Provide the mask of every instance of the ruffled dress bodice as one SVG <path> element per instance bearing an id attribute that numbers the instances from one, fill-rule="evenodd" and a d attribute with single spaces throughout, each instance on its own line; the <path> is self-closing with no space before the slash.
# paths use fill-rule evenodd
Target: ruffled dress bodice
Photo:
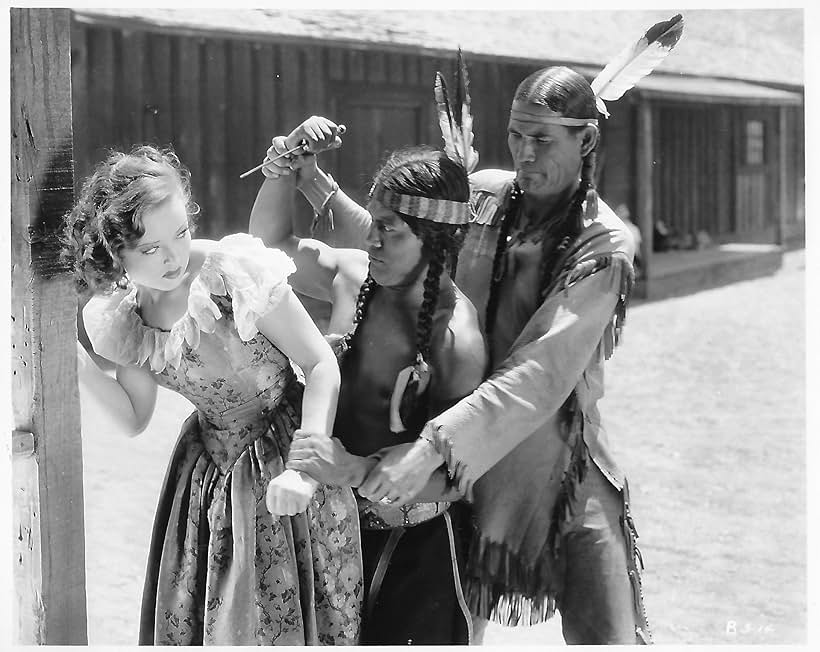
<path id="1" fill-rule="evenodd" d="M 287 278 L 295 269 L 291 260 L 281 251 L 266 248 L 259 239 L 242 233 L 221 239 L 208 254 L 197 276 L 191 283 L 186 312 L 168 331 L 148 326 L 140 316 L 136 287 L 109 296 L 92 298 L 84 310 L 85 326 L 96 352 L 117 364 L 145 365 L 154 373 L 159 384 L 186 397 L 198 410 L 204 437 L 211 434 L 217 441 L 205 443 L 223 471 L 280 403 L 288 388 L 297 382 L 287 357 L 256 328 L 256 320 L 274 309 L 288 290 Z"/>

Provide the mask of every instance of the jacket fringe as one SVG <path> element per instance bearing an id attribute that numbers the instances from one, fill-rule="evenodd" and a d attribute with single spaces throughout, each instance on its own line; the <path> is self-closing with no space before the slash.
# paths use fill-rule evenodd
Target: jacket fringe
<path id="1" fill-rule="evenodd" d="M 570 436 L 574 436 L 574 443 L 571 457 L 560 486 L 553 510 L 547 541 L 548 550 L 552 553 L 553 558 L 558 558 L 560 554 L 560 535 L 561 525 L 571 517 L 571 503 L 575 499 L 577 486 L 583 481 L 587 473 L 589 461 L 589 456 L 583 435 L 583 417 L 573 391 L 568 400 Z"/>
<path id="2" fill-rule="evenodd" d="M 480 191 L 475 193 L 475 198 L 472 205 L 474 216 L 472 223 L 482 226 L 490 226 L 495 227 L 499 226 L 503 214 L 498 210 L 502 203 L 494 192 Z"/>
<path id="3" fill-rule="evenodd" d="M 529 626 L 545 622 L 554 616 L 557 610 L 556 596 L 554 592 L 535 598 L 531 598 L 519 593 L 513 593 L 505 592 L 502 587 L 488 585 L 471 578 L 467 583 L 466 589 L 468 604 L 471 613 L 482 618 L 508 627 L 515 626 Z"/>
<path id="4" fill-rule="evenodd" d="M 616 251 L 601 254 L 580 263 L 569 269 L 564 277 L 562 289 L 565 291 L 574 284 L 587 277 L 610 266 L 618 266 L 620 275 L 619 298 L 615 308 L 611 322 L 607 326 L 602 337 L 601 344 L 604 357 L 608 360 L 620 342 L 625 321 L 629 301 L 634 286 L 635 278 L 634 268 L 628 256 L 624 252 Z"/>
<path id="5" fill-rule="evenodd" d="M 566 426 L 574 438 L 573 451 L 562 481 L 552 514 L 546 545 L 534 566 L 530 564 L 503 542 L 491 541 L 479 534 L 470 549 L 467 564 L 466 598 L 471 612 L 480 617 L 507 626 L 534 625 L 552 618 L 556 610 L 564 561 L 560 540 L 561 527 L 571 516 L 571 502 L 575 498 L 578 485 L 585 479 L 590 458 L 583 437 L 583 418 L 573 392 L 565 405 L 567 412 Z"/>

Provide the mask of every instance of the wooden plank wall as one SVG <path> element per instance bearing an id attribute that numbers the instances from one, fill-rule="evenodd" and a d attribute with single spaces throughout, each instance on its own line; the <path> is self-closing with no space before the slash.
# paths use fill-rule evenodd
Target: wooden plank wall
<path id="1" fill-rule="evenodd" d="M 73 31 L 74 128 L 77 178 L 82 179 L 108 147 L 125 147 L 144 141 L 173 145 L 191 172 L 195 200 L 201 204 L 200 234 L 211 238 L 244 229 L 262 175 L 239 181 L 238 174 L 261 161 L 273 135 L 288 132 L 308 115 L 323 114 L 341 123 L 358 116 L 360 124 L 349 130 L 343 152 L 324 154 L 323 165 L 358 199 L 385 151 L 412 141 L 441 145 L 431 88 L 437 69 L 452 79 L 453 59 L 393 52 L 180 33 L 152 33 L 133 28 L 74 22 Z M 707 230 L 714 238 L 728 238 L 735 228 L 735 153 L 737 109 L 717 104 L 659 103 L 653 123 L 656 161 L 653 183 L 655 214 L 680 231 Z M 481 167 L 511 167 L 506 131 L 510 101 L 519 82 L 538 67 L 468 58 L 476 140 Z M 634 118 L 628 101 L 612 106 L 613 118 L 604 125 L 603 160 L 599 172 L 599 190 L 611 205 L 635 203 L 633 150 Z M 381 111 L 361 112 L 367 103 Z M 795 202 L 803 195 L 795 188 Z"/>
<path id="2" fill-rule="evenodd" d="M 786 163 L 788 185 L 785 194 L 787 201 L 786 214 L 789 227 L 799 233 L 801 229 L 805 230 L 805 143 L 804 112 L 802 107 L 789 107 L 786 112 L 787 117 L 786 150 L 791 155 Z"/>
<path id="3" fill-rule="evenodd" d="M 244 229 L 262 175 L 239 181 L 238 174 L 261 161 L 273 135 L 288 132 L 310 114 L 320 114 L 344 123 L 345 115 L 337 112 L 364 90 L 387 96 L 401 94 L 404 102 L 421 106 L 417 143 L 442 144 L 435 117 L 432 87 L 437 69 L 452 79 L 453 59 L 367 50 L 266 42 L 203 35 L 154 33 L 133 28 L 89 24 L 74 20 L 72 31 L 72 78 L 74 82 L 75 166 L 79 183 L 110 148 L 127 148 L 136 143 L 172 144 L 183 162 L 191 169 L 194 198 L 201 206 L 199 234 L 208 238 Z M 517 84 L 535 67 L 469 60 L 476 141 L 483 167 L 510 167 L 506 131 L 510 100 Z M 368 160 L 354 155 L 358 169 L 344 173 L 346 178 L 368 179 L 379 160 Z M 368 132 L 350 130 L 345 139 L 345 149 L 367 151 Z M 323 155 L 323 166 L 337 177 L 342 156 L 337 152 Z"/>
<path id="4" fill-rule="evenodd" d="M 601 142 L 597 161 L 598 167 L 598 188 L 602 198 L 614 211 L 622 202 L 629 208 L 633 221 L 637 224 L 639 220 L 635 178 L 637 166 L 637 149 L 634 145 L 636 137 L 636 106 L 631 102 L 627 100 L 609 103 L 610 118 L 598 122 L 601 129 Z"/>
<path id="5" fill-rule="evenodd" d="M 731 109 L 718 105 L 682 105 L 661 102 L 656 105 L 653 135 L 655 158 L 653 193 L 655 200 L 655 219 L 662 219 L 668 226 L 683 234 L 705 229 L 714 239 L 729 234 L 734 230 L 733 220 L 735 184 L 735 164 L 734 160 Z"/>
<path id="6" fill-rule="evenodd" d="M 72 279 L 60 257 L 58 236 L 64 214 L 73 204 L 72 117 L 70 78 L 70 11 L 63 9 L 13 9 L 10 14 L 11 40 L 11 325 L 12 407 L 14 419 L 12 481 L 14 496 L 14 642 L 18 644 L 79 645 L 87 644 L 82 459 L 79 400 L 76 371 L 76 324 L 77 302 Z"/>
<path id="7" fill-rule="evenodd" d="M 763 106 L 738 107 L 718 104 L 695 105 L 660 102 L 656 106 L 653 138 L 656 156 L 653 184 L 656 217 L 661 219 L 678 232 L 693 232 L 703 229 L 716 241 L 743 240 L 764 242 L 773 240 L 780 209 L 780 137 L 787 139 L 785 148 L 788 186 L 784 194 L 787 220 L 798 232 L 804 215 L 804 147 L 803 108 L 788 108 L 787 133 L 780 133 L 777 107 Z M 763 120 L 765 136 L 765 163 L 760 166 L 745 166 L 745 124 L 747 119 Z"/>

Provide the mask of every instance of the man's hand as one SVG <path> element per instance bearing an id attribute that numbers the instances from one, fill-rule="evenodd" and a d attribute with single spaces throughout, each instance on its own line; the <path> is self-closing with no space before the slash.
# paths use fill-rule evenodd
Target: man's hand
<path id="1" fill-rule="evenodd" d="M 324 434 L 312 433 L 296 429 L 291 445 L 286 468 L 304 472 L 324 484 L 340 486 L 357 486 L 362 482 L 370 467 L 366 459 L 350 454 L 337 438 L 331 438 Z"/>
<path id="2" fill-rule="evenodd" d="M 266 505 L 271 514 L 275 516 L 281 516 L 286 515 L 291 516 L 305 511 L 309 505 L 310 501 L 317 486 L 316 482 L 294 470 L 286 470 L 271 480 L 268 485 L 266 495 Z"/>
<path id="3" fill-rule="evenodd" d="M 297 160 L 303 157 L 291 155 L 281 157 L 288 149 L 285 136 L 277 136 L 272 139 L 272 144 L 266 153 L 266 159 L 268 163 L 262 167 L 262 172 L 266 178 L 276 179 L 280 177 L 289 175 L 300 166 Z"/>
<path id="4" fill-rule="evenodd" d="M 427 439 L 417 439 L 415 442 L 393 446 L 383 450 L 378 464 L 369 474 L 358 490 L 360 495 L 374 502 L 383 501 L 399 505 L 408 503 L 424 489 L 431 475 L 444 461 Z"/>
<path id="5" fill-rule="evenodd" d="M 339 127 L 331 121 L 319 116 L 312 116 L 302 123 L 287 136 L 277 136 L 272 139 L 271 146 L 266 153 L 266 160 L 271 161 L 262 168 L 262 172 L 266 177 L 275 179 L 299 171 L 299 177 L 313 177 L 317 172 L 316 154 L 320 152 L 341 147 L 342 142 L 339 133 Z M 301 152 L 297 151 L 286 156 L 280 156 L 300 145 L 305 144 L 307 149 Z"/>
<path id="6" fill-rule="evenodd" d="M 324 151 L 341 147 L 342 142 L 339 136 L 339 126 L 326 118 L 318 116 L 311 116 L 292 131 L 287 137 L 285 143 L 287 149 L 291 149 L 302 143 L 307 144 L 307 151 L 314 154 Z"/>

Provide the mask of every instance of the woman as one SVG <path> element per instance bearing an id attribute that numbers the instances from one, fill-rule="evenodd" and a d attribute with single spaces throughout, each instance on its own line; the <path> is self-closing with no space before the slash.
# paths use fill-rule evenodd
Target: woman
<path id="1" fill-rule="evenodd" d="M 292 278 L 293 288 L 311 297 L 334 303 L 330 326 L 340 359 L 342 380 L 334 441 L 308 435 L 295 438 L 287 467 L 307 471 L 324 482 L 359 487 L 386 448 L 395 449 L 416 439 L 424 422 L 468 393 L 480 382 L 485 363 L 484 345 L 473 306 L 453 283 L 450 275 L 470 217 L 469 186 L 465 169 L 440 151 L 422 146 L 395 152 L 375 176 L 368 205 L 373 223 L 367 238 L 367 251 L 333 248 L 315 240 L 294 238 L 291 226 L 294 187 L 287 160 L 262 168 L 267 176 L 251 214 L 250 230 L 293 256 L 297 269 Z M 471 620 L 462 596 L 463 545 L 470 520 L 444 473 L 440 471 L 409 504 L 399 506 L 358 496 L 366 590 L 361 643 L 376 644 L 448 644 L 470 642 Z M 336 139 L 336 125 L 321 118 L 311 118 L 287 138 L 278 137 L 268 153 L 270 159 L 304 137 L 315 151 Z"/>
<path id="2" fill-rule="evenodd" d="M 172 152 L 141 145 L 129 153 L 115 152 L 96 167 L 67 218 L 63 253 L 72 260 L 79 285 L 96 293 L 84 309 L 85 326 L 96 353 L 116 364 L 116 378 L 103 373 L 79 346 L 82 395 L 95 398 L 128 434 L 139 434 L 152 417 L 158 384 L 186 396 L 198 409 L 185 421 L 161 490 L 150 548 L 141 619 L 140 644 L 356 644 L 362 591 L 358 528 L 351 490 L 324 486 L 308 475 L 284 467 L 291 436 L 299 427 L 325 438 L 332 430 L 340 377 L 334 355 L 287 284 L 294 263 L 245 233 L 217 241 L 191 240 L 189 216 L 197 211 L 190 197 L 189 174 Z M 291 369 L 291 360 L 305 372 L 304 386 Z"/>

